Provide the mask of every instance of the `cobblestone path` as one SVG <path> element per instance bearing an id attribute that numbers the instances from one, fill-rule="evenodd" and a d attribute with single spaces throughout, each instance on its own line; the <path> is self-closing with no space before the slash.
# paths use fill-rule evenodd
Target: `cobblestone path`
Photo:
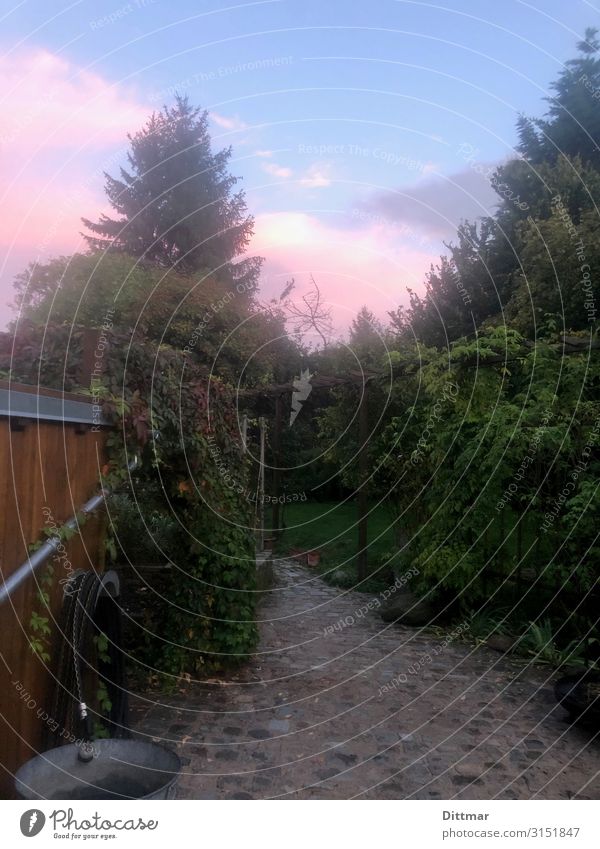
<path id="1" fill-rule="evenodd" d="M 261 645 L 255 658 L 232 678 L 190 686 L 185 693 L 150 702 L 135 700 L 136 733 L 173 745 L 185 762 L 177 793 L 179 798 L 451 799 L 600 798 L 600 742 L 593 732 L 566 724 L 564 711 L 556 704 L 547 671 L 522 667 L 489 650 L 384 623 L 373 609 L 364 616 L 356 614 L 373 596 L 333 589 L 294 561 L 284 560 L 276 563 L 277 585 L 260 607 Z"/>

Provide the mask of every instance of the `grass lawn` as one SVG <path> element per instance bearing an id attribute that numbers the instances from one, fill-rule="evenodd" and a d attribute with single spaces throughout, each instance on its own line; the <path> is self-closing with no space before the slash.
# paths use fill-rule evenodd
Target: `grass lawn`
<path id="1" fill-rule="evenodd" d="M 315 503 L 311 502 L 286 504 L 284 511 L 285 528 L 276 546 L 277 553 L 283 555 L 294 549 L 305 551 L 316 549 L 322 554 L 319 569 L 325 579 L 336 584 L 351 586 L 356 583 L 356 551 L 358 543 L 358 535 L 356 505 L 352 499 L 344 503 L 330 502 Z M 389 583 L 390 568 L 378 569 L 384 557 L 394 551 L 394 539 L 390 513 L 384 506 L 373 507 L 369 516 L 368 547 L 369 570 L 376 572 L 361 588 L 371 591 L 377 591 Z M 345 581 L 342 572 L 348 577 Z"/>

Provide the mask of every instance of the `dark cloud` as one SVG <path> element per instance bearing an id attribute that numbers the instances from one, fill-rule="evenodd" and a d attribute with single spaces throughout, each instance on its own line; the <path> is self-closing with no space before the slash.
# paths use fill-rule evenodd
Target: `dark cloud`
<path id="1" fill-rule="evenodd" d="M 436 175 L 411 185 L 383 191 L 378 191 L 357 201 L 353 206 L 353 221 L 396 225 L 425 233 L 430 239 L 450 239 L 455 235 L 457 227 L 462 219 L 474 220 L 480 217 L 493 214 L 499 202 L 498 196 L 491 187 L 489 178 L 497 166 L 489 163 L 476 163 L 469 167 L 448 176 Z"/>

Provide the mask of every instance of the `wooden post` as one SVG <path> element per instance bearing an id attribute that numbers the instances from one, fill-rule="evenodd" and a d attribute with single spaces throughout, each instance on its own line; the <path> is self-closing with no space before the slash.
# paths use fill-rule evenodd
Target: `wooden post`
<path id="1" fill-rule="evenodd" d="M 265 421 L 263 416 L 259 417 L 260 439 L 260 463 L 258 475 L 258 495 L 257 514 L 259 522 L 259 540 L 260 550 L 264 551 L 264 489 L 265 467 Z"/>
<path id="2" fill-rule="evenodd" d="M 82 333 L 82 353 L 78 368 L 78 372 L 77 379 L 80 386 L 86 389 L 90 389 L 95 372 L 97 372 L 95 354 L 100 331 L 94 328 L 85 328 Z M 104 371 L 101 365 L 100 371 Z"/>
<path id="3" fill-rule="evenodd" d="M 357 561 L 357 572 L 359 581 L 365 580 L 368 572 L 368 555 L 367 551 L 368 541 L 368 492 L 367 481 L 369 469 L 368 460 L 369 427 L 368 414 L 368 385 L 366 381 L 363 386 L 363 392 L 359 410 L 359 445 L 358 472 L 359 482 L 357 492 L 358 542 Z"/>
<path id="4" fill-rule="evenodd" d="M 242 440 L 243 452 L 245 455 L 247 452 L 247 442 L 248 420 L 248 416 L 245 412 L 242 419 L 241 436 Z"/>
<path id="5" fill-rule="evenodd" d="M 277 395 L 275 401 L 275 420 L 273 438 L 273 496 L 274 498 L 272 510 L 272 532 L 274 536 L 279 534 L 280 527 L 280 506 L 279 502 L 281 473 L 280 475 L 280 452 L 281 440 L 282 418 L 282 395 Z"/>

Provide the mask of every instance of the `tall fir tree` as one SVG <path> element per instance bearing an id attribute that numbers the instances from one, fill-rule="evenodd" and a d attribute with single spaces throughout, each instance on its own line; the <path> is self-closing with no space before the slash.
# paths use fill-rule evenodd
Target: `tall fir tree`
<path id="1" fill-rule="evenodd" d="M 85 235 L 90 248 L 123 252 L 142 259 L 145 263 L 178 270 L 185 273 L 208 272 L 226 282 L 241 284 L 250 292 L 256 287 L 262 260 L 257 257 L 239 259 L 247 249 L 253 230 L 254 219 L 248 214 L 243 191 L 233 191 L 238 179 L 228 172 L 231 148 L 212 153 L 207 112 L 191 106 L 186 97 L 177 96 L 174 106 L 152 115 L 145 126 L 130 138 L 131 147 L 128 155 L 129 169 L 120 168 L 120 179 L 106 174 L 105 190 L 111 205 L 119 217 L 114 219 L 103 214 L 96 223 L 84 218 L 83 222 L 93 235 Z"/>
<path id="2" fill-rule="evenodd" d="M 535 164 L 544 161 L 553 162 L 562 155 L 573 157 L 579 156 L 584 163 L 589 163 L 600 170 L 600 148 L 598 144 L 600 137 L 600 67 L 598 31 L 592 27 L 585 30 L 585 38 L 576 45 L 580 55 L 566 62 L 558 77 L 550 86 L 554 95 L 547 99 L 549 103 L 547 115 L 541 119 L 532 119 L 521 116 L 518 124 L 519 140 L 518 150 L 526 160 Z"/>
<path id="3" fill-rule="evenodd" d="M 553 93 L 546 116 L 535 120 L 521 116 L 517 122 L 519 156 L 497 167 L 491 182 L 500 199 L 496 212 L 475 224 L 464 221 L 458 228 L 457 242 L 446 246 L 450 252 L 427 275 L 423 296 L 410 291 L 410 304 L 390 313 L 393 327 L 406 339 L 414 335 L 426 344 L 443 348 L 456 339 L 475 333 L 483 325 L 512 321 L 524 334 L 533 334 L 549 316 L 555 316 L 569 328 L 579 330 L 589 325 L 589 311 L 581 307 L 581 288 L 577 282 L 578 265 L 570 272 L 564 271 L 562 291 L 554 269 L 566 257 L 574 257 L 574 245 L 564 220 L 556 222 L 558 206 L 552 202 L 554 196 L 560 196 L 573 223 L 587 235 L 587 256 L 595 256 L 600 163 L 600 43 L 595 29 L 588 28 L 577 46 L 580 55 L 568 61 L 550 87 Z M 551 244 L 556 253 L 548 266 L 541 253 Z M 541 231 L 547 235 L 548 245 L 538 244 Z"/>

